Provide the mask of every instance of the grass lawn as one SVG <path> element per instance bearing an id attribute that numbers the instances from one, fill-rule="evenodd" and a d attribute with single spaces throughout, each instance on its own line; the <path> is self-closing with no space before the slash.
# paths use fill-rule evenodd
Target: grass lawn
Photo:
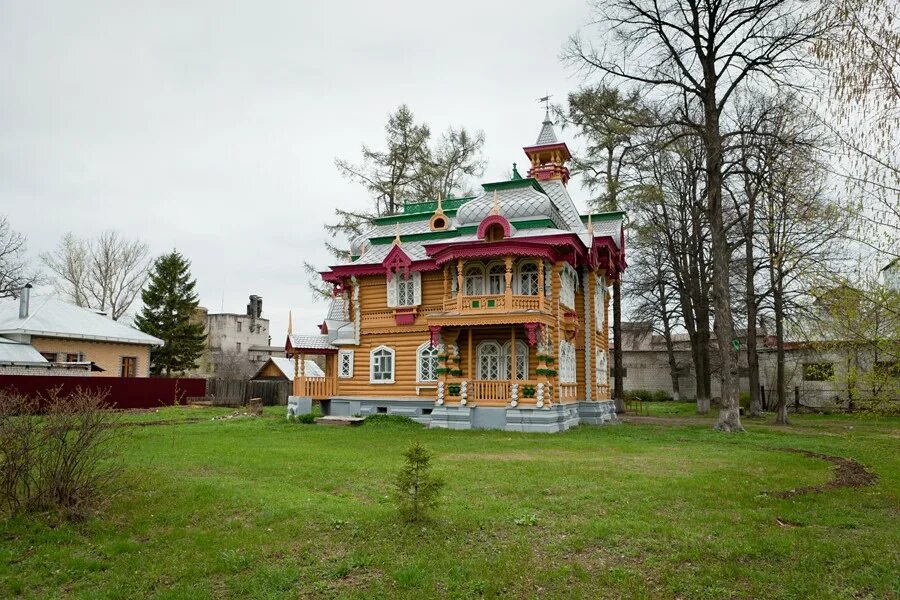
<path id="1" fill-rule="evenodd" d="M 900 451 L 900 420 L 837 416 L 797 416 L 789 428 L 747 421 L 747 434 L 727 435 L 711 431 L 708 418 L 685 424 L 625 424 L 604 428 L 581 427 L 561 435 L 440 431 L 399 424 L 368 424 L 356 429 L 286 423 L 281 408 L 267 409 L 265 417 L 212 421 L 228 409 L 193 408 L 124 415 L 130 425 L 120 445 L 125 465 L 122 488 L 102 514 L 85 523 L 56 525 L 38 517 L 0 522 L 0 597 L 49 598 L 294 598 L 301 597 L 766 598 L 900 598 Z M 432 523 L 408 528 L 398 521 L 389 493 L 403 450 L 416 439 L 436 452 L 435 468 L 447 481 L 442 504 Z M 831 480 L 833 464 L 783 449 L 804 449 L 857 460 L 879 477 L 874 486 L 827 490 L 782 499 L 776 493 Z M 670 403 L 650 407 L 650 415 L 690 416 L 692 410 Z"/>

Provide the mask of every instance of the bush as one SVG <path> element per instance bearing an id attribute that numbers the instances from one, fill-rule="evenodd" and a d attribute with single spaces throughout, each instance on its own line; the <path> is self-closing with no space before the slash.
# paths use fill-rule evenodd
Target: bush
<path id="1" fill-rule="evenodd" d="M 112 442 L 122 434 L 117 414 L 107 409 L 106 394 L 78 388 L 72 394 L 61 396 L 58 388 L 44 395 L 30 398 L 11 390 L 0 391 L 0 508 L 8 514 L 34 513 L 52 511 L 69 520 L 82 520 L 105 502 L 118 469 L 110 460 L 115 454 Z"/>
<path id="2" fill-rule="evenodd" d="M 634 390 L 626 390 L 624 393 L 624 399 L 629 402 L 640 400 L 641 401 L 652 401 L 656 402 L 671 401 L 673 397 L 663 390 L 657 390 L 653 391 L 649 390 L 636 389 Z"/>
<path id="3" fill-rule="evenodd" d="M 412 523 L 418 522 L 427 518 L 427 512 L 436 506 L 438 501 L 440 492 L 444 484 L 443 480 L 430 472 L 432 453 L 419 442 L 415 442 L 404 454 L 406 461 L 404 466 L 398 474 L 395 484 L 395 497 L 401 517 L 407 522 Z"/>
<path id="4" fill-rule="evenodd" d="M 750 396 L 749 392 L 739 392 L 739 406 L 745 409 L 749 410 L 750 402 Z"/>
<path id="5" fill-rule="evenodd" d="M 366 417 L 364 424 L 369 425 L 383 426 L 384 425 L 395 425 L 408 426 L 412 425 L 417 427 L 421 427 L 421 425 L 409 417 L 400 415 L 378 414 L 373 414 Z"/>
<path id="6" fill-rule="evenodd" d="M 315 424 L 315 419 L 320 418 L 322 415 L 321 411 L 317 408 L 315 408 L 309 413 L 298 415 L 296 418 L 296 422 L 302 424 Z"/>

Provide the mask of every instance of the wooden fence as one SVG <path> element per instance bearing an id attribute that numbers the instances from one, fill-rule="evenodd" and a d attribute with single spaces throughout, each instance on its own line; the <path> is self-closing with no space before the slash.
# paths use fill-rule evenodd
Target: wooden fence
<path id="1" fill-rule="evenodd" d="M 252 398 L 262 398 L 263 404 L 267 406 L 287 404 L 287 399 L 291 392 L 292 386 L 291 382 L 280 380 L 256 380 L 252 381 L 216 378 L 207 379 L 207 396 L 214 406 L 240 406 L 245 404 Z"/>
<path id="2" fill-rule="evenodd" d="M 111 407 L 122 409 L 138 409 L 185 404 L 191 398 L 203 397 L 206 392 L 206 380 L 197 378 L 133 378 L 24 375 L 0 375 L 0 390 L 12 390 L 33 397 L 44 397 L 52 390 L 59 389 L 61 395 L 66 396 L 79 389 L 106 394 L 106 400 Z"/>

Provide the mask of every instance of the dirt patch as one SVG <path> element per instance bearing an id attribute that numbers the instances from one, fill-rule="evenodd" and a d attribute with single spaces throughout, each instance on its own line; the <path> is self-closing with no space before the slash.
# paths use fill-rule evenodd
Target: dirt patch
<path id="1" fill-rule="evenodd" d="M 781 498 L 789 498 L 805 494 L 847 487 L 860 487 L 872 485 L 878 480 L 877 475 L 868 471 L 859 463 L 855 460 L 804 450 L 785 448 L 782 451 L 800 454 L 812 458 L 816 458 L 830 462 L 835 466 L 832 480 L 825 483 L 811 486 L 805 486 L 774 494 Z"/>

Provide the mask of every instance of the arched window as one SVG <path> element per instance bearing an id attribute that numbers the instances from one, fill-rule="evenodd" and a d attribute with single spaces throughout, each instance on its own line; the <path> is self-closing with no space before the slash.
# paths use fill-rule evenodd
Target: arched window
<path id="1" fill-rule="evenodd" d="M 395 351 L 391 348 L 382 345 L 375 348 L 370 352 L 370 383 L 381 384 L 390 384 L 394 383 Z"/>
<path id="2" fill-rule="evenodd" d="M 537 265 L 532 262 L 526 262 L 519 267 L 518 277 L 519 289 L 519 294 L 524 295 L 538 295 L 538 272 Z"/>
<path id="3" fill-rule="evenodd" d="M 477 378 L 484 380 L 496 380 L 501 378 L 501 347 L 494 341 L 484 341 L 479 344 L 477 348 Z"/>
<path id="4" fill-rule="evenodd" d="M 425 342 L 417 348 L 416 363 L 417 380 L 421 382 L 437 380 L 438 356 L 438 352 L 437 347 L 432 347 L 430 342 Z"/>
<path id="5" fill-rule="evenodd" d="M 505 283 L 505 274 L 506 272 L 505 265 L 501 264 L 494 264 L 488 268 L 488 293 L 492 295 L 499 295 L 504 294 L 506 286 Z"/>
<path id="6" fill-rule="evenodd" d="M 569 308 L 575 309 L 575 292 L 577 285 L 577 275 L 575 271 L 570 265 L 566 264 L 564 268 L 560 273 L 560 280 L 561 284 L 559 302 Z"/>
<path id="7" fill-rule="evenodd" d="M 485 240 L 490 242 L 495 241 L 501 241 L 504 237 L 504 230 L 503 226 L 499 222 L 489 225 L 485 233 Z"/>
<path id="8" fill-rule="evenodd" d="M 596 352 L 596 363 L 595 367 L 596 373 L 596 383 L 599 385 L 606 385 L 608 382 L 608 369 L 607 354 L 605 351 L 597 349 Z"/>
<path id="9" fill-rule="evenodd" d="M 576 366 L 575 349 L 574 345 L 570 342 L 563 340 L 559 342 L 559 364 L 558 375 L 560 383 L 576 383 Z"/>
<path id="10" fill-rule="evenodd" d="M 595 293 L 594 297 L 595 305 L 595 323 L 597 331 L 602 331 L 606 321 L 606 311 L 605 298 L 606 290 L 604 277 L 599 276 L 595 276 Z"/>
<path id="11" fill-rule="evenodd" d="M 528 380 L 528 374 L 529 352 L 527 344 L 520 340 L 515 341 L 516 355 L 516 362 L 515 377 L 512 376 L 513 372 L 511 363 L 512 359 L 511 346 L 510 342 L 505 342 L 502 349 L 503 353 L 503 358 L 502 363 L 504 371 L 502 375 L 502 379 Z"/>
<path id="12" fill-rule="evenodd" d="M 465 295 L 479 295 L 484 293 L 484 268 L 480 265 L 471 265 L 466 268 L 464 274 L 464 285 Z"/>

